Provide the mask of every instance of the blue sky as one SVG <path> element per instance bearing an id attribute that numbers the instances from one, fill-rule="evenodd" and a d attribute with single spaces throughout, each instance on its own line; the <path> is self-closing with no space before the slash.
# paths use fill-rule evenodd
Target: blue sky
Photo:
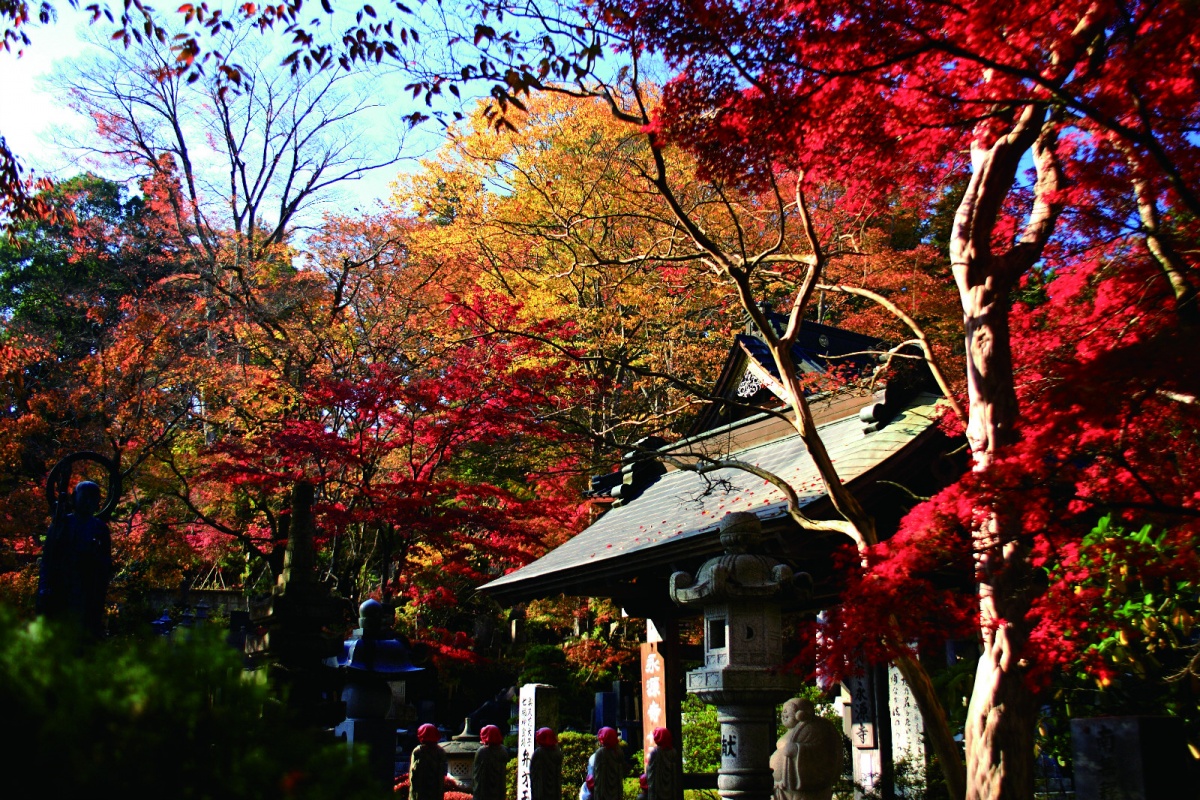
<path id="1" fill-rule="evenodd" d="M 0 131 L 28 170 L 36 174 L 59 178 L 69 177 L 85 169 L 57 144 L 60 134 L 74 130 L 86 137 L 91 134 L 92 123 L 57 100 L 47 80 L 57 65 L 91 48 L 82 35 L 105 37 L 114 25 L 102 21 L 91 27 L 88 14 L 72 9 L 68 3 L 58 3 L 59 20 L 47 26 L 33 26 L 28 30 L 33 41 L 23 56 L 0 52 L 0 104 L 7 111 L 0 119 Z M 441 142 L 441 128 L 432 121 L 419 134 L 406 137 L 406 161 L 375 171 L 360 180 L 344 184 L 334 204 L 348 208 L 355 205 L 365 211 L 390 195 L 390 184 L 399 173 L 415 170 L 417 158 L 426 156 Z M 415 107 L 424 107 L 403 88 L 408 79 L 395 76 L 368 79 L 372 97 L 387 103 L 388 108 L 371 123 L 381 131 Z M 453 0 L 420 6 L 419 18 L 397 19 L 397 23 L 418 25 L 434 32 L 443 24 L 469 27 L 469 20 L 459 17 Z M 422 47 L 405 54 L 417 63 L 444 58 L 435 36 L 423 38 Z M 340 29 L 348 20 L 339 18 L 346 12 L 340 10 L 322 26 L 325 33 Z M 477 92 L 486 92 L 486 85 L 464 88 L 464 96 Z M 449 98 L 444 96 L 441 107 L 444 112 Z"/>
<path id="2" fill-rule="evenodd" d="M 59 20 L 47 26 L 33 26 L 27 30 L 33 42 L 19 58 L 13 53 L 0 52 L 0 107 L 6 110 L 0 120 L 0 131 L 29 173 L 57 178 L 70 177 L 83 169 L 57 142 L 58 135 L 70 130 L 89 133 L 92 125 L 87 118 L 74 112 L 56 98 L 47 80 L 57 65 L 85 51 L 90 46 L 82 37 L 90 28 L 88 15 L 62 3 L 58 9 Z M 351 203 L 365 210 L 389 195 L 389 185 L 400 171 L 414 169 L 412 162 L 374 171 L 361 180 L 345 184 L 343 188 Z M 409 149 L 413 156 L 424 155 L 437 141 L 436 135 L 419 137 L 423 144 Z M 400 97 L 398 79 L 397 85 L 389 88 L 385 95 Z M 101 21 L 96 26 L 101 32 L 112 25 Z"/>

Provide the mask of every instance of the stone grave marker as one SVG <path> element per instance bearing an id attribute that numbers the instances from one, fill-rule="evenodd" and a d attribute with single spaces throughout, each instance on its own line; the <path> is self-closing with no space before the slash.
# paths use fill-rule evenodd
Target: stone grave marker
<path id="1" fill-rule="evenodd" d="M 536 731 L 542 727 L 548 727 L 558 732 L 558 696 L 555 687 L 544 684 L 525 684 L 519 691 L 518 722 L 517 800 L 531 800 L 531 786 L 529 765 L 536 745 L 535 739 Z"/>

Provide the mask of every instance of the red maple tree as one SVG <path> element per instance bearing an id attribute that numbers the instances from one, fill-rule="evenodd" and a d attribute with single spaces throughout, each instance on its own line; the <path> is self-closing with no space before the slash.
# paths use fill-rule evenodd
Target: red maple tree
<path id="1" fill-rule="evenodd" d="M 944 245 L 963 313 L 968 413 L 964 423 L 976 470 L 958 486 L 957 517 L 967 520 L 964 544 L 976 567 L 978 629 L 983 646 L 966 728 L 967 775 L 957 772 L 953 751 L 939 752 L 955 797 L 1028 796 L 1032 791 L 1033 727 L 1047 658 L 1036 644 L 1044 639 L 1046 556 L 1036 526 L 1047 519 L 1035 488 L 1016 514 L 1002 487 L 1040 447 L 1076 441 L 1063 431 L 1116 431 L 1129 414 L 1111 403 L 1059 405 L 1061 397 L 1025 388 L 1011 311 L 1027 276 L 1044 274 L 1059 293 L 1084 280 L 1097 309 L 1046 304 L 1048 339 L 1017 327 L 1040 363 L 1059 342 L 1119 355 L 1128 343 L 1089 336 L 1071 320 L 1095 316 L 1095 323 L 1130 332 L 1145 321 L 1135 299 L 1156 291 L 1182 335 L 1196 326 L 1194 220 L 1198 213 L 1196 124 L 1200 121 L 1200 76 L 1195 67 L 1199 41 L 1186 3 L 1019 3 L 835 2 L 696 3 L 673 0 L 618 0 L 577 6 L 577 28 L 590 34 L 572 38 L 567 24 L 543 37 L 477 24 L 473 41 L 483 52 L 479 70 L 465 69 L 462 77 L 503 75 L 504 85 L 493 89 L 500 113 L 557 77 L 562 91 L 586 93 L 603 65 L 599 52 L 607 45 L 635 60 L 651 50 L 676 70 L 644 129 L 659 146 L 678 145 L 696 155 L 702 177 L 754 193 L 788 173 L 815 198 L 830 186 L 864 210 L 901 202 L 923 217 L 952 195 L 955 212 Z M 1138 478 L 1112 482 L 1103 468 L 1075 473 L 1073 460 L 1054 460 L 1037 474 L 1057 484 L 1074 481 L 1131 491 L 1125 502 L 1156 512 Z M 1158 380 L 1157 361 L 1176 347 L 1166 332 L 1152 336 L 1155 359 L 1132 364 L 1128 380 L 1144 389 Z M 1109 373 L 1063 368 L 1053 381 L 1100 386 Z M 822 268 L 821 224 L 805 211 L 814 269 Z M 538 20 L 536 9 L 488 2 L 516 19 Z M 1097 508 L 1121 505 L 1113 496 L 1096 503 L 1097 489 L 1074 490 Z M 1092 363 L 1092 350 L 1068 351 L 1067 363 Z M 813 288 L 810 271 L 795 296 L 803 308 Z M 609 92 L 615 114 L 635 119 L 620 96 Z M 1170 388 L 1171 401 L 1187 407 L 1196 395 Z M 743 305 L 753 314 L 754 301 L 743 292 Z M 850 503 L 846 519 L 861 522 Z M 1086 526 L 1069 526 L 1078 540 Z"/>
<path id="2" fill-rule="evenodd" d="M 655 133 L 694 150 L 712 174 L 747 183 L 779 164 L 840 183 L 865 203 L 897 191 L 921 203 L 921 192 L 960 168 L 955 153 L 970 152 L 969 178 L 949 238 L 949 257 L 963 306 L 970 408 L 967 430 L 977 470 L 954 490 L 963 498 L 951 503 L 966 531 L 979 585 L 978 613 L 984 646 L 967 726 L 967 797 L 1027 796 L 1032 790 L 1033 724 L 1042 680 L 1056 660 L 1042 648 L 1054 639 L 1053 594 L 1035 588 L 1048 557 L 1059 554 L 1039 538 L 1052 515 L 1038 498 L 1071 484 L 1075 511 L 1106 506 L 1185 509 L 1192 500 L 1147 491 L 1143 468 L 1113 470 L 1121 461 L 1092 457 L 1092 469 L 1078 469 L 1062 448 L 1128 440 L 1157 441 L 1152 431 L 1126 427 L 1131 418 L 1115 397 L 1140 397 L 1137 408 L 1176 403 L 1138 419 L 1178 418 L 1195 394 L 1169 389 L 1176 401 L 1153 393 L 1175 348 L 1169 334 L 1155 335 L 1118 390 L 1116 363 L 1131 354 L 1128 341 L 1087 335 L 1082 318 L 1130 336 L 1148 321 L 1135 300 L 1162 287 L 1167 326 L 1193 326 L 1195 265 L 1185 253 L 1197 207 L 1197 146 L 1191 131 L 1200 112 L 1197 70 L 1167 65 L 1194 64 L 1199 41 L 1180 3 L 1068 4 L 807 3 L 698 4 L 636 0 L 611 4 L 608 12 L 642 45 L 657 49 L 681 70 L 666 90 Z M 1052 378 L 1027 384 L 1014 369 L 1010 307 L 1020 282 L 1043 259 L 1059 294 L 1078 282 L 1091 283 L 1096 305 L 1076 309 L 1052 300 L 1039 337 L 1017 317 L 1023 342 L 1045 364 L 1048 351 L 1066 354 Z M 1047 391 L 1050 384 L 1077 396 L 1071 404 Z M 1112 259 L 1106 270 L 1095 269 L 1100 258 Z M 890 576 L 909 581 L 905 569 Z M 1066 526 L 1077 541 L 1079 525 Z"/>

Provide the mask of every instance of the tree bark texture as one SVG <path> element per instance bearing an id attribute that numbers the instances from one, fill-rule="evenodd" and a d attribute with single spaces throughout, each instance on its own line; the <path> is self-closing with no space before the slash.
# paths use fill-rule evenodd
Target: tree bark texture
<path id="1" fill-rule="evenodd" d="M 1012 543 L 991 550 L 988 555 L 1000 561 L 979 584 L 980 611 L 983 622 L 983 651 L 979 660 L 967 716 L 965 735 L 968 783 L 966 797 L 970 800 L 1022 800 L 1033 797 L 1034 731 L 1036 721 L 1037 697 L 1026 679 L 1025 660 L 1021 657 L 1029 632 L 1027 591 L 1021 591 L 1033 574 L 1024 548 Z"/>
<path id="2" fill-rule="evenodd" d="M 1062 205 L 1056 196 L 1062 180 L 1055 152 L 1055 123 L 1044 108 L 1031 105 L 1014 112 L 1008 132 L 989 141 L 982 137 L 972 146 L 972 177 L 956 214 L 950 245 L 952 268 L 962 303 L 967 365 L 968 405 L 967 435 L 976 471 L 988 469 L 999 449 L 1016 441 L 1019 412 L 1014 382 L 1009 320 L 1010 292 L 1018 279 L 1039 259 Z M 1028 681 L 1024 651 L 1029 633 L 1028 608 L 1037 588 L 1028 550 L 1014 531 L 1006 531 L 1004 521 L 992 514 L 973 531 L 982 648 L 965 725 L 966 800 L 1024 800 L 1033 796 L 1034 739 L 1037 699 Z M 996 222 L 1014 181 L 1022 156 L 1031 149 L 1038 175 L 1034 203 L 1020 239 L 1000 254 L 992 251 Z"/>
<path id="3" fill-rule="evenodd" d="M 1033 574 L 1026 548 L 1004 532 L 1001 520 L 991 516 L 974 531 L 982 647 L 968 712 L 965 735 L 967 784 L 966 800 L 1020 800 L 1033 797 L 1035 700 L 1032 689 L 1027 683 L 1022 653 L 1028 637 L 1029 590 Z M 964 291 L 970 418 L 967 433 L 978 470 L 989 465 L 997 448 L 1014 441 L 1017 406 L 1012 374 L 1011 342 L 1009 338 L 1007 287 L 998 287 L 991 278 Z"/>

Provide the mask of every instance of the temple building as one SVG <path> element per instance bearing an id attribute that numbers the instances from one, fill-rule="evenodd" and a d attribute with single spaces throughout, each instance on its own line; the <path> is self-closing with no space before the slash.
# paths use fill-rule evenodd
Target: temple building
<path id="1" fill-rule="evenodd" d="M 727 461 L 750 466 L 784 479 L 795 490 L 806 517 L 836 519 L 817 469 L 786 413 L 779 377 L 763 339 L 751 328 L 736 338 L 711 395 L 728 401 L 711 403 L 684 439 L 670 443 L 652 438 L 640 441 L 613 473 L 593 478 L 591 495 L 605 510 L 588 528 L 534 562 L 494 580 L 479 590 L 506 604 L 559 595 L 609 598 L 631 617 L 644 619 L 665 665 L 665 724 L 679 733 L 680 707 L 684 693 L 687 648 L 680 643 L 680 625 L 696 618 L 697 608 L 677 606 L 670 595 L 673 574 L 697 575 L 704 563 L 725 553 L 718 530 L 723 518 L 734 512 L 751 512 L 762 526 L 762 555 L 789 567 L 805 590 L 779 596 L 783 615 L 816 615 L 836 601 L 840 589 L 830 556 L 850 540 L 842 534 L 804 531 L 788 514 L 784 494 L 772 483 Z M 963 468 L 952 461 L 961 444 L 948 439 L 936 423 L 945 408 L 922 361 L 909 359 L 882 383 L 871 386 L 871 374 L 888 348 L 882 341 L 807 321 L 792 354 L 799 370 L 815 374 L 809 399 L 821 437 L 839 475 L 874 518 L 881 538 L 889 536 L 917 497 L 932 494 Z M 892 758 L 924 759 L 919 718 L 898 675 L 880 666 L 842 688 L 850 762 L 856 780 L 868 786 L 881 780 L 889 784 Z M 705 786 L 701 778 L 685 776 L 685 786 Z"/>

